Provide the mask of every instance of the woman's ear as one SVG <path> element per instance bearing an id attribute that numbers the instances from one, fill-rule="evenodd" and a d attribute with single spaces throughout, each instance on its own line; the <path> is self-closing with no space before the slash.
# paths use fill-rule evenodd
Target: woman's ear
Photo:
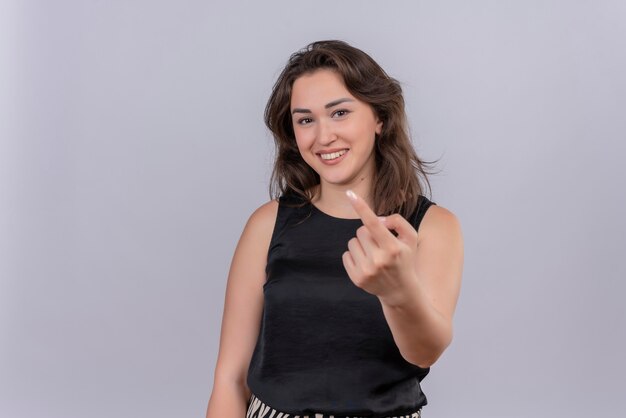
<path id="1" fill-rule="evenodd" d="M 378 120 L 377 126 L 375 132 L 379 135 L 381 134 L 383 125 L 383 121 Z"/>

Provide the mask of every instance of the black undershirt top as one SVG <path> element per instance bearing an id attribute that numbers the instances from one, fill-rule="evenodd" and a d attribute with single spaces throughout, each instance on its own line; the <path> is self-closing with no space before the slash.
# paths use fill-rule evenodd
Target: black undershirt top
<path id="1" fill-rule="evenodd" d="M 263 287 L 264 305 L 259 335 L 250 363 L 247 380 L 250 391 L 276 410 L 296 415 L 315 413 L 367 416 L 371 417 L 410 414 L 428 403 L 420 384 L 431 368 L 421 368 L 405 360 L 400 354 L 377 297 L 357 287 L 348 276 L 341 258 L 349 240 L 356 236 L 356 230 L 363 225 L 361 219 L 336 218 L 323 212 L 310 203 L 300 208 L 288 207 L 293 203 L 302 202 L 301 198 L 291 192 L 280 197 L 277 217 L 268 251 L 267 278 Z M 416 230 L 427 209 L 435 203 L 421 195 L 416 209 L 409 220 Z"/>

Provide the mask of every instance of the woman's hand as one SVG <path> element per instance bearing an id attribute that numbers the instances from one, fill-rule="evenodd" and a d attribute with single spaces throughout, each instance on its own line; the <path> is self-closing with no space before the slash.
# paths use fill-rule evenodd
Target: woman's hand
<path id="1" fill-rule="evenodd" d="M 378 217 L 371 209 L 364 200 L 349 190 L 347 194 L 355 210 L 361 218 L 363 225 L 357 229 L 356 236 L 348 241 L 348 251 L 343 253 L 342 258 L 344 266 L 350 278 L 356 286 L 376 296 L 390 306 L 400 305 L 404 299 L 417 286 L 417 278 L 415 265 L 417 245 L 417 231 L 403 216 L 397 213 L 386 217 Z M 394 236 L 390 229 L 395 230 L 398 236 Z"/>

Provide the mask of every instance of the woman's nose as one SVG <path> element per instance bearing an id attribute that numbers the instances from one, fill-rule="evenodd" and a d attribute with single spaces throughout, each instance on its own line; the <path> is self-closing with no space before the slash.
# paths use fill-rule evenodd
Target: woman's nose
<path id="1" fill-rule="evenodd" d="M 323 144 L 333 142 L 337 137 L 334 131 L 330 121 L 324 120 L 326 119 L 321 119 L 318 125 L 319 126 L 318 133 L 318 141 Z"/>

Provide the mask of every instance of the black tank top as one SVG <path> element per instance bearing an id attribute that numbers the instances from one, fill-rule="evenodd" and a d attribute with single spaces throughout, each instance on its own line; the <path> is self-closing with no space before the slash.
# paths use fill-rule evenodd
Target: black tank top
<path id="1" fill-rule="evenodd" d="M 299 415 L 318 413 L 341 415 L 380 416 L 410 414 L 428 403 L 419 383 L 429 372 L 430 368 L 421 368 L 406 361 L 401 355 L 385 318 L 378 298 L 354 285 L 344 268 L 341 257 L 348 248 L 347 244 L 362 224 L 361 219 L 347 219 L 330 216 L 309 203 L 300 208 L 288 207 L 303 199 L 291 192 L 280 197 L 277 217 L 269 247 L 266 269 L 267 278 L 263 287 L 264 305 L 259 335 L 248 370 L 247 384 L 253 394 L 278 411 Z M 409 221 L 417 228 L 426 211 L 434 203 L 421 195 L 417 207 Z"/>

